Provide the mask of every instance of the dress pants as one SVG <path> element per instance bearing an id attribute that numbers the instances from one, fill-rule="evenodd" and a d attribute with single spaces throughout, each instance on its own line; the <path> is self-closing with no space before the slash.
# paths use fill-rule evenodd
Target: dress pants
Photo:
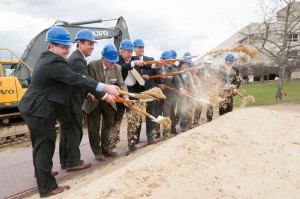
<path id="1" fill-rule="evenodd" d="M 60 123 L 60 140 L 59 149 L 60 159 L 60 163 L 67 166 L 68 167 L 74 167 L 79 165 L 82 164 L 81 159 L 80 161 L 81 156 L 80 149 L 79 147 L 82 139 L 83 133 L 82 126 L 83 118 L 83 114 L 78 114 L 72 113 L 71 115 L 71 119 Z"/>
<path id="2" fill-rule="evenodd" d="M 146 117 L 146 134 L 148 143 L 151 142 L 153 142 L 153 132 L 154 134 L 153 130 L 158 126 L 156 122 L 152 121 L 152 119 L 148 117 Z M 152 115 L 156 118 L 157 118 L 159 114 L 157 114 L 156 108 L 155 104 L 156 106 L 157 101 L 151 101 L 153 102 L 149 102 L 147 103 L 146 112 L 147 112 Z"/>
<path id="3" fill-rule="evenodd" d="M 112 131 L 112 130 L 114 123 L 114 119 L 116 111 L 115 110 L 110 104 L 101 101 L 93 111 L 87 115 L 88 123 L 88 133 L 90 146 L 92 150 L 95 155 L 106 153 L 111 150 L 115 147 L 114 139 L 114 135 Z M 100 133 L 100 128 L 101 116 L 102 114 L 102 120 L 101 131 Z"/>
<path id="4" fill-rule="evenodd" d="M 233 98 L 229 97 L 231 98 L 227 98 L 226 101 L 225 105 L 219 106 L 219 115 L 223 115 L 227 113 L 232 111 L 233 109 Z"/>
<path id="5" fill-rule="evenodd" d="M 169 117 L 171 121 L 171 133 L 176 133 L 176 122 L 175 111 L 177 103 L 176 93 L 169 93 L 173 91 L 171 91 L 167 94 L 163 93 L 168 97 L 164 100 L 163 105 L 163 116 L 165 117 Z M 164 133 L 168 133 L 168 132 L 164 130 Z"/>
<path id="6" fill-rule="evenodd" d="M 31 137 L 31 141 L 33 150 L 33 160 L 34 170 L 36 177 L 39 192 L 41 196 L 45 196 L 48 193 L 56 189 L 58 186 L 55 179 L 51 174 L 53 166 L 53 162 L 52 161 L 54 153 L 55 148 L 56 136 L 56 132 L 55 125 L 56 121 L 53 119 L 45 119 L 31 116 L 21 113 L 22 118 L 24 119 L 29 129 Z"/>

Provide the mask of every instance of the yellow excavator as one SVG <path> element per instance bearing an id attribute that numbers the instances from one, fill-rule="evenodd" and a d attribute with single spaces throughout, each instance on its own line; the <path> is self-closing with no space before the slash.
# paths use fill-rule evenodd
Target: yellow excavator
<path id="1" fill-rule="evenodd" d="M 41 53 L 47 50 L 47 42 L 45 42 L 45 36 L 50 27 L 41 32 L 31 40 L 21 58 L 20 58 L 10 50 L 5 48 L 0 48 L 0 122 L 0 146 L 12 142 L 21 141 L 29 139 L 29 135 L 23 132 L 29 132 L 26 130 L 19 130 L 19 128 L 10 128 L 14 125 L 10 122 L 17 118 L 21 118 L 18 109 L 18 105 L 20 100 L 26 91 L 28 86 L 30 85 L 31 75 L 37 60 Z M 130 39 L 127 25 L 123 17 L 120 17 L 116 19 L 101 20 L 103 19 L 70 23 L 65 21 L 60 20 L 55 22 L 54 26 L 62 26 L 69 31 L 72 41 L 75 42 L 75 38 L 78 31 L 84 28 L 90 29 L 93 33 L 96 40 L 107 39 L 113 38 L 115 46 L 118 47 L 123 39 Z M 104 27 L 91 26 L 88 24 L 94 24 L 109 21 L 118 21 L 114 27 Z M 3 51 L 10 53 L 11 59 L 1 59 L 1 56 Z"/>
<path id="2" fill-rule="evenodd" d="M 19 117 L 20 115 L 18 111 L 18 104 L 21 98 L 24 94 L 26 90 L 26 88 L 22 87 L 21 83 L 15 75 L 15 69 L 17 65 L 17 64 L 21 63 L 25 65 L 28 69 L 28 70 L 32 71 L 31 67 L 30 67 L 24 62 L 14 53 L 10 50 L 5 48 L 0 48 L 0 120 L 2 124 L 3 125 L 4 125 L 8 124 L 11 118 Z M 3 51 L 7 51 L 10 55 L 11 59 L 2 59 L 1 56 L 3 53 Z M 15 59 L 11 58 L 14 57 Z"/>

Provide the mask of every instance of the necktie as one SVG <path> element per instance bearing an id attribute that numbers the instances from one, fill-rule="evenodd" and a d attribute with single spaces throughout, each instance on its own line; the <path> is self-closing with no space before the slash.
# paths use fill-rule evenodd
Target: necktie
<path id="1" fill-rule="evenodd" d="M 105 83 L 108 84 L 109 82 L 108 83 L 109 77 L 109 72 L 108 68 L 106 68 L 104 73 L 105 79 Z"/>
<path id="2" fill-rule="evenodd" d="M 128 72 L 131 72 L 134 77 L 136 80 L 136 82 L 137 80 L 139 84 L 143 86 L 145 85 L 145 81 L 142 76 L 138 73 L 138 70 L 137 72 L 135 68 L 134 68 L 130 71 Z"/>

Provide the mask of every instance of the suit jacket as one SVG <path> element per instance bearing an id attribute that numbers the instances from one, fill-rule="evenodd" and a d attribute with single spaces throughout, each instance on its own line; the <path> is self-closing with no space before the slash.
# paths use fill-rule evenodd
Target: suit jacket
<path id="1" fill-rule="evenodd" d="M 112 85 L 113 84 L 119 86 L 121 90 L 123 90 L 127 91 L 127 88 L 123 81 L 122 74 L 121 66 L 117 64 L 111 69 L 110 69 L 108 73 L 109 73 L 107 77 L 105 77 L 104 72 L 104 68 L 103 63 L 101 59 L 90 62 L 88 66 L 88 72 L 91 77 L 97 81 Z M 88 114 L 93 111 L 96 106 L 97 106 L 99 102 L 97 101 L 93 101 L 85 98 L 82 109 Z M 114 103 L 110 103 L 110 104 L 116 111 L 116 104 Z"/>
<path id="2" fill-rule="evenodd" d="M 157 78 L 153 79 L 145 80 L 145 84 L 144 86 L 146 90 L 148 90 L 155 87 L 158 87 L 161 82 L 160 78 Z M 158 70 L 150 68 L 153 66 L 150 64 L 142 67 L 141 66 L 142 75 L 146 75 L 151 76 L 159 74 Z M 144 62 L 149 61 L 154 61 L 154 58 L 145 56 L 143 56 L 143 60 Z"/>
<path id="3" fill-rule="evenodd" d="M 84 88 L 91 92 L 94 92 L 99 82 L 88 78 L 78 73 L 73 72 L 70 68 L 66 60 L 61 56 L 54 53 L 50 51 L 45 51 L 47 52 L 43 52 L 37 61 L 32 76 L 32 81 L 29 87 L 20 102 L 19 107 L 20 112 L 27 115 L 37 117 L 48 119 L 69 119 L 68 100 L 70 96 L 70 89 L 69 85 L 79 86 Z"/>
<path id="4" fill-rule="evenodd" d="M 120 54 L 119 59 L 119 61 L 117 62 L 121 67 L 122 71 L 122 75 L 124 82 L 128 74 L 128 70 L 129 71 L 133 69 L 130 62 L 128 63 L 126 63 L 126 62 L 122 56 Z M 145 90 L 144 86 L 140 85 L 137 80 L 136 83 L 132 86 L 127 86 L 128 91 L 132 93 L 139 93 Z M 139 66 L 134 66 L 134 67 L 139 74 L 142 74 Z M 140 59 L 136 56 L 133 56 L 131 60 L 131 61 L 135 60 L 139 60 Z"/>
<path id="5" fill-rule="evenodd" d="M 240 86 L 241 82 L 241 75 L 238 69 L 234 67 L 232 67 L 230 71 L 229 77 L 230 79 L 230 83 L 236 86 L 237 90 Z M 219 78 L 225 85 L 226 83 L 226 78 L 227 80 L 226 74 L 226 70 L 224 67 L 219 70 Z"/>
<path id="6" fill-rule="evenodd" d="M 71 113 L 82 114 L 82 107 L 85 97 L 87 94 L 86 90 L 80 87 L 76 86 L 71 86 L 71 96 L 69 99 L 69 109 Z M 68 59 L 68 62 L 72 71 L 79 73 L 87 77 L 91 78 L 89 74 L 88 75 L 87 63 L 82 53 L 77 49 L 72 53 Z M 105 94 L 105 92 L 101 93 L 101 95 L 95 94 L 95 92 L 92 93 L 96 96 L 96 97 L 101 99 Z"/>
<path id="7" fill-rule="evenodd" d="M 178 89 L 184 88 L 183 83 L 179 75 L 175 75 L 173 76 L 169 76 L 166 78 L 161 78 L 161 82 L 167 86 Z M 164 72 L 166 73 L 177 72 L 178 72 L 178 69 L 174 67 L 170 67 L 165 71 L 163 66 L 159 66 L 158 69 L 160 74 Z M 174 96 L 174 92 L 166 89 L 164 89 L 163 92 L 166 96 L 168 99 L 168 97 L 172 97 Z"/>

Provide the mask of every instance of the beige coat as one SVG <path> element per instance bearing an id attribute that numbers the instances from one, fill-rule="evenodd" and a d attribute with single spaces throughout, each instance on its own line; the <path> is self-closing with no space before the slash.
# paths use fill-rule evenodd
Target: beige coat
<path id="1" fill-rule="evenodd" d="M 114 68 L 108 70 L 108 75 L 104 76 L 104 68 L 101 59 L 93 61 L 88 64 L 88 72 L 91 77 L 91 78 L 95 79 L 95 80 L 103 83 L 112 85 L 113 84 L 119 86 L 121 90 L 123 90 L 127 91 L 127 88 L 123 80 L 121 70 L 121 66 L 117 64 L 116 64 Z M 94 101 L 87 99 L 85 99 L 82 109 L 88 114 L 93 111 L 96 106 L 98 105 L 98 101 Z M 115 103 L 111 103 L 111 106 L 116 110 L 117 110 L 116 105 Z"/>

